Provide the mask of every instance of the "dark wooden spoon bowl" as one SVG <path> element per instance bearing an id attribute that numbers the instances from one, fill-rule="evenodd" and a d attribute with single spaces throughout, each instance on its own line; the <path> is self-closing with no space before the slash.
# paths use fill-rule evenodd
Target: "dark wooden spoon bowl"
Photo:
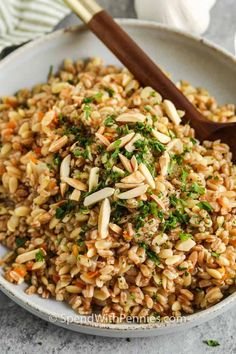
<path id="1" fill-rule="evenodd" d="M 113 19 L 108 13 L 104 10 L 93 0 L 64 0 L 72 9 L 87 25 L 91 30 L 113 53 L 130 71 L 140 83 L 146 86 L 150 86 L 161 94 L 163 97 L 172 101 L 178 109 L 185 111 L 184 122 L 188 122 L 194 129 L 196 133 L 196 137 L 200 140 L 214 140 L 219 139 L 223 142 L 229 145 L 233 155 L 233 161 L 236 162 L 236 123 L 218 123 L 207 120 L 192 104 L 175 85 L 163 72 L 133 40 Z"/>

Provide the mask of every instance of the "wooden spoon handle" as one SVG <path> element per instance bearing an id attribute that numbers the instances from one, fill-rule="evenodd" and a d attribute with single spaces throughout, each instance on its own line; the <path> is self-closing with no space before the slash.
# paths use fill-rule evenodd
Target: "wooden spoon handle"
<path id="1" fill-rule="evenodd" d="M 215 124 L 206 120 L 201 114 L 190 102 L 175 85 L 151 59 L 113 19 L 108 13 L 97 5 L 97 3 L 92 0 L 66 0 L 66 1 L 77 15 L 84 21 L 91 30 L 115 55 L 130 71 L 140 83 L 146 86 L 150 86 L 161 94 L 163 97 L 172 101 L 178 109 L 185 111 L 185 122 L 188 121 L 195 130 L 196 134 L 199 139 L 204 139 L 216 130 Z"/>

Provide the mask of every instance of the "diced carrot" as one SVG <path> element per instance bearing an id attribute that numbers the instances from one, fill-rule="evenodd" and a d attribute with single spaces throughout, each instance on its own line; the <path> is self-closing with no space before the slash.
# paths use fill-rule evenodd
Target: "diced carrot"
<path id="1" fill-rule="evenodd" d="M 96 277 L 99 273 L 99 271 L 95 271 L 91 272 L 88 272 L 87 274 L 88 278 L 92 278 Z"/>
<path id="2" fill-rule="evenodd" d="M 21 276 L 24 277 L 25 276 L 27 272 L 25 267 L 15 267 L 14 270 L 16 272 Z"/>
<path id="3" fill-rule="evenodd" d="M 50 190 L 55 188 L 56 187 L 56 183 L 54 180 L 50 181 L 49 185 L 48 186 L 48 187 Z"/>
<path id="4" fill-rule="evenodd" d="M 86 287 L 86 284 L 82 281 L 80 279 L 76 279 L 78 280 L 74 280 L 76 281 L 74 282 L 76 286 L 77 286 L 83 289 L 84 288 Z"/>
<path id="5" fill-rule="evenodd" d="M 10 129 L 14 129 L 16 127 L 16 123 L 13 121 L 9 121 L 6 125 L 6 127 Z"/>
<path id="6" fill-rule="evenodd" d="M 60 276 L 58 274 L 54 274 L 53 276 L 53 280 L 56 284 L 60 279 Z"/>
<path id="7" fill-rule="evenodd" d="M 77 257 L 79 252 L 78 249 L 78 245 L 74 244 L 72 247 L 72 252 L 75 257 Z"/>
<path id="8" fill-rule="evenodd" d="M 36 157 L 32 155 L 28 158 L 34 163 L 37 163 L 38 161 Z"/>
<path id="9" fill-rule="evenodd" d="M 45 114 L 41 111 L 39 111 L 38 114 L 38 120 L 41 121 L 43 119 L 44 115 Z"/>
<path id="10" fill-rule="evenodd" d="M 34 150 L 34 152 L 38 155 L 42 154 L 41 153 L 41 147 L 36 147 Z"/>
<path id="11" fill-rule="evenodd" d="M 236 238 L 232 239 L 230 239 L 229 242 L 229 244 L 234 246 L 235 248 L 236 246 Z"/>
<path id="12" fill-rule="evenodd" d="M 27 270 L 31 270 L 34 263 L 33 261 L 28 261 L 26 264 L 26 266 Z"/>
<path id="13" fill-rule="evenodd" d="M 45 242 L 41 245 L 39 246 L 45 250 L 47 249 L 47 244 Z"/>
<path id="14" fill-rule="evenodd" d="M 3 175 L 5 172 L 6 171 L 4 166 L 0 166 L 0 175 Z"/>
<path id="15" fill-rule="evenodd" d="M 16 98 L 13 96 L 12 97 L 8 97 L 5 99 L 5 103 L 10 106 L 14 108 L 18 106 L 18 102 Z"/>

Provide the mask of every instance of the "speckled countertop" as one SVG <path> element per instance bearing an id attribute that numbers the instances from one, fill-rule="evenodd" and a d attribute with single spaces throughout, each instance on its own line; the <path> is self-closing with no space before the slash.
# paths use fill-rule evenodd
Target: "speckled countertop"
<path id="1" fill-rule="evenodd" d="M 105 354 L 111 353 L 122 354 L 142 354 L 147 351 L 150 354 L 169 354 L 176 353 L 180 354 L 223 353 L 231 354 L 236 353 L 236 308 L 229 311 L 223 315 L 202 325 L 186 331 L 182 333 L 167 335 L 159 337 L 134 339 L 116 339 L 91 336 L 76 333 L 63 329 L 39 319 L 25 311 L 0 292 L 0 354 L 10 353 L 14 354 L 33 353 L 66 353 L 70 354 L 77 353 L 90 354 L 94 353 Z M 234 35 L 236 32 L 236 0 L 219 0 L 212 12 L 212 20 L 211 25 L 205 36 L 207 38 L 213 41 L 232 52 L 234 51 Z M 101 5 L 107 8 L 112 15 L 116 17 L 136 17 L 133 6 L 133 0 L 100 0 Z M 214 339 L 219 341 L 220 346 L 213 348 L 206 346 L 202 341 L 208 339 Z M 63 26 L 79 22 L 75 17 L 71 16 L 63 22 Z"/>

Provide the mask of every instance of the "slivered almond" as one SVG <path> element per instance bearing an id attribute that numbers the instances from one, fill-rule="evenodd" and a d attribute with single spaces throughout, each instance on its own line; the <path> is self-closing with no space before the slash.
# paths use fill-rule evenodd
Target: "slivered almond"
<path id="1" fill-rule="evenodd" d="M 106 187 L 88 196 L 84 199 L 84 206 L 89 206 L 98 202 L 113 195 L 115 191 L 115 189 L 108 187 Z"/>
<path id="2" fill-rule="evenodd" d="M 166 150 L 160 158 L 159 161 L 161 170 L 161 174 L 162 176 L 166 176 L 168 173 L 168 168 L 170 161 L 170 157 L 167 151 Z"/>
<path id="3" fill-rule="evenodd" d="M 107 151 L 111 151 L 116 149 L 116 147 L 119 147 L 120 148 L 124 146 L 134 137 L 135 133 L 133 132 L 131 133 L 130 133 L 126 135 L 125 136 L 120 138 L 113 142 L 107 147 Z"/>
<path id="4" fill-rule="evenodd" d="M 155 182 L 149 170 L 145 164 L 141 163 L 139 166 L 139 170 L 143 175 L 145 177 L 146 181 L 150 186 L 153 189 L 155 189 Z"/>
<path id="5" fill-rule="evenodd" d="M 133 155 L 130 161 L 131 165 L 132 168 L 134 172 L 138 170 L 138 163 L 136 158 L 135 155 Z"/>
<path id="6" fill-rule="evenodd" d="M 163 103 L 165 111 L 167 115 L 170 119 L 175 125 L 179 125 L 181 121 L 181 120 L 178 113 L 176 108 L 172 102 L 168 100 L 164 100 Z"/>
<path id="7" fill-rule="evenodd" d="M 142 185 L 144 185 L 144 183 L 117 183 L 114 185 L 118 188 L 123 189 L 129 189 L 141 186 Z"/>
<path id="8" fill-rule="evenodd" d="M 72 178 L 67 177 L 63 178 L 64 183 L 65 182 L 72 187 L 81 191 L 86 191 L 87 189 L 87 185 L 82 182 L 78 180 L 73 178 Z"/>
<path id="9" fill-rule="evenodd" d="M 130 162 L 124 155 L 120 154 L 119 153 L 119 157 L 123 165 L 127 171 L 131 173 L 133 172 L 132 167 Z"/>
<path id="10" fill-rule="evenodd" d="M 62 161 L 60 167 L 60 178 L 62 179 L 66 177 L 69 177 L 70 173 L 70 168 L 71 156 L 70 154 L 66 156 Z"/>
<path id="11" fill-rule="evenodd" d="M 141 172 L 137 171 L 135 172 L 134 172 L 128 176 L 123 178 L 122 180 L 121 178 L 121 182 L 126 183 L 134 183 L 138 184 L 143 182 L 145 179 L 145 178 Z"/>
<path id="12" fill-rule="evenodd" d="M 110 145 L 110 141 L 103 135 L 99 133 L 95 133 L 95 135 L 105 146 L 109 146 Z"/>
<path id="13" fill-rule="evenodd" d="M 35 259 L 35 257 L 38 252 L 42 252 L 43 256 L 44 255 L 47 253 L 41 248 L 37 248 L 39 249 L 35 249 L 21 254 L 16 257 L 15 262 L 18 263 L 24 263 L 31 260 Z"/>
<path id="14" fill-rule="evenodd" d="M 49 148 L 49 152 L 55 152 L 60 150 L 68 141 L 68 137 L 65 135 L 55 141 L 53 141 Z"/>
<path id="15" fill-rule="evenodd" d="M 64 196 L 67 189 L 67 184 L 63 182 L 64 183 L 60 183 L 60 190 L 62 197 Z"/>
<path id="16" fill-rule="evenodd" d="M 165 144 L 169 143 L 171 139 L 169 136 L 162 133 L 154 129 L 152 129 L 152 132 L 151 132 L 154 137 L 162 143 Z"/>
<path id="17" fill-rule="evenodd" d="M 76 189 L 74 189 L 69 198 L 71 200 L 75 201 L 79 201 L 81 195 L 81 191 L 80 191 Z"/>
<path id="18" fill-rule="evenodd" d="M 116 166 L 113 166 L 112 169 L 113 172 L 116 172 L 122 175 L 126 174 L 125 173 L 123 170 Z"/>
<path id="19" fill-rule="evenodd" d="M 138 140 L 143 140 L 143 137 L 139 134 L 135 134 L 135 135 L 127 145 L 126 143 L 125 149 L 129 152 L 133 152 L 135 149 L 134 143 Z"/>
<path id="20" fill-rule="evenodd" d="M 97 187 L 99 179 L 99 168 L 97 167 L 93 167 L 92 169 L 91 167 L 89 178 L 89 190 L 90 192 L 93 188 Z"/>
<path id="21" fill-rule="evenodd" d="M 143 123 L 146 119 L 146 118 L 143 114 L 134 112 L 129 112 L 131 113 L 124 113 L 118 116 L 116 119 L 117 122 L 122 122 L 126 123 L 130 122 L 131 123 L 135 122 L 139 122 Z"/>
<path id="22" fill-rule="evenodd" d="M 158 206 L 164 210 L 165 210 L 165 206 L 162 200 L 155 195 L 153 194 L 151 194 L 150 197 L 156 202 Z"/>
<path id="23" fill-rule="evenodd" d="M 121 232 L 123 232 L 121 227 L 116 224 L 110 223 L 109 224 L 109 228 L 114 232 L 120 235 L 123 233 Z"/>
<path id="24" fill-rule="evenodd" d="M 135 198 L 142 195 L 147 192 L 148 186 L 149 185 L 144 185 L 137 187 L 128 191 L 122 193 L 118 195 L 117 194 L 117 198 L 122 199 L 130 199 Z"/>
<path id="25" fill-rule="evenodd" d="M 110 203 L 108 198 L 105 198 L 102 202 L 100 209 L 98 220 L 98 230 L 99 236 L 103 239 L 105 239 L 108 235 L 108 231 L 110 218 L 111 210 Z"/>

